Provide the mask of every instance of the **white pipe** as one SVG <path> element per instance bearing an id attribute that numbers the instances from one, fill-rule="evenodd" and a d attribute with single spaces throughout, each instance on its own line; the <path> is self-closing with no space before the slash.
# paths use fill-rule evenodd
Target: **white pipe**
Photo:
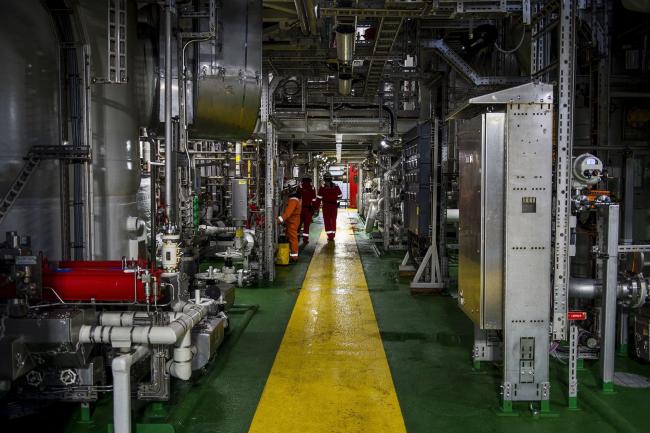
<path id="1" fill-rule="evenodd" d="M 130 374 L 131 366 L 148 355 L 150 351 L 147 346 L 138 346 L 134 352 L 119 356 L 113 359 L 112 364 L 113 386 L 113 411 L 114 433 L 131 433 L 131 387 Z"/>
<path id="2" fill-rule="evenodd" d="M 241 175 L 241 169 L 242 147 L 242 143 L 238 140 L 235 145 L 235 177 L 240 179 Z"/>
<path id="3" fill-rule="evenodd" d="M 447 209 L 446 212 L 446 220 L 448 223 L 457 222 L 459 221 L 459 209 Z"/>
<path id="4" fill-rule="evenodd" d="M 237 229 L 236 227 L 224 227 L 205 225 L 199 225 L 199 231 L 204 233 L 208 235 L 223 234 L 228 233 L 235 234 Z"/>
<path id="5" fill-rule="evenodd" d="M 109 343 L 116 347 L 129 347 L 132 343 L 139 344 L 162 344 L 169 345 L 178 343 L 188 330 L 190 330 L 207 315 L 207 307 L 214 300 L 202 300 L 200 305 L 187 302 L 179 302 L 173 305 L 174 311 L 184 313 L 175 316 L 175 320 L 166 326 L 132 326 L 128 325 L 120 326 L 98 326 L 82 325 L 79 334 L 80 343 Z M 125 313 L 117 313 L 125 323 L 129 315 Z M 111 320 L 109 315 L 105 315 L 104 320 Z"/>
<path id="6" fill-rule="evenodd" d="M 192 369 L 191 363 L 197 351 L 191 345 L 191 330 L 188 330 L 179 344 L 174 348 L 172 361 L 169 362 L 168 367 L 168 371 L 172 376 L 185 381 L 191 379 Z"/>

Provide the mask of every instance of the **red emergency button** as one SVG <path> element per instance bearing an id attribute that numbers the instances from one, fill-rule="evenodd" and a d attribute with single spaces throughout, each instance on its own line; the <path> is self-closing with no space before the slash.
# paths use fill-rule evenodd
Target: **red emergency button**
<path id="1" fill-rule="evenodd" d="M 582 321 L 586 320 L 588 314 L 584 311 L 569 311 L 567 315 L 569 321 Z"/>

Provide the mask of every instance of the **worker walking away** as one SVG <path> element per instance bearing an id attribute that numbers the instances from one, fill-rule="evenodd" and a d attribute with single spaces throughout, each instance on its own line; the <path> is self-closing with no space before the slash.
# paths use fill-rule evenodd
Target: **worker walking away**
<path id="1" fill-rule="evenodd" d="M 324 177 L 324 184 L 318 189 L 317 200 L 322 202 L 323 216 L 326 233 L 329 241 L 333 241 L 335 237 L 338 206 L 338 202 L 342 197 L 341 189 L 334 183 L 330 174 L 326 174 Z"/>
<path id="2" fill-rule="evenodd" d="M 308 245 L 309 241 L 310 226 L 317 209 L 317 205 L 316 192 L 312 184 L 312 181 L 310 177 L 302 177 L 302 183 L 298 190 L 300 194 L 302 203 L 301 217 L 302 235 L 303 245 Z"/>
<path id="3" fill-rule="evenodd" d="M 298 231 L 300 223 L 301 213 L 301 202 L 300 193 L 297 189 L 294 183 L 289 182 L 286 186 L 289 191 L 289 197 L 282 214 L 278 217 L 278 221 L 286 225 L 286 235 L 289 241 L 290 247 L 290 262 L 298 262 L 298 254 L 299 250 L 298 245 Z"/>

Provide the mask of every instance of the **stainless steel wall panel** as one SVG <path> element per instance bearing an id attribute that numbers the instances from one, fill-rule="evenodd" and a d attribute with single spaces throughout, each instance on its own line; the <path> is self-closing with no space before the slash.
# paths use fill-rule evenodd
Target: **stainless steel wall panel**
<path id="1" fill-rule="evenodd" d="M 545 400 L 549 398 L 548 370 L 548 351 L 550 324 L 551 274 L 551 220 L 552 198 L 551 194 L 553 113 L 552 104 L 508 104 L 507 115 L 507 138 L 505 207 L 504 278 L 505 287 L 504 306 L 504 387 L 512 386 L 510 400 Z"/>
<path id="2" fill-rule="evenodd" d="M 504 194 L 505 113 L 487 113 L 482 116 L 483 130 L 482 144 L 483 162 L 480 172 L 482 178 L 481 199 L 481 230 L 482 234 L 481 251 L 481 307 L 481 329 L 501 329 L 503 318 L 503 286 L 504 220 L 503 216 Z"/>
<path id="3" fill-rule="evenodd" d="M 505 113 L 488 113 L 463 122 L 459 126 L 459 136 L 460 208 L 459 302 L 461 309 L 482 329 L 500 329 L 502 325 L 503 269 L 503 215 L 504 131 Z"/>
<path id="4" fill-rule="evenodd" d="M 118 259 L 129 254 L 128 242 L 130 237 L 125 226 L 128 216 L 138 216 L 137 199 L 140 177 L 138 153 L 139 139 L 139 124 L 138 107 L 135 101 L 135 80 L 130 78 L 126 84 L 105 84 L 97 83 L 92 86 L 92 147 L 94 191 L 93 251 L 95 259 Z M 80 1 L 77 11 L 84 28 L 91 52 L 91 67 L 93 77 L 101 77 L 106 75 L 108 56 L 107 15 L 108 11 L 105 2 L 89 0 Z M 128 65 L 135 65 L 133 58 L 136 49 L 136 22 L 137 18 L 135 1 L 127 1 L 128 19 Z"/>
<path id="5" fill-rule="evenodd" d="M 0 72 L 0 142 L 0 194 L 5 194 L 24 164 L 24 158 L 33 145 L 60 145 L 59 126 L 59 49 L 57 37 L 49 14 L 38 0 L 6 2 L 0 21 L 0 57 L 4 60 Z M 0 226 L 0 232 L 15 231 L 32 236 L 32 244 L 35 251 L 42 251 L 54 260 L 61 256 L 59 182 L 59 161 L 43 161 L 36 170 L 17 201 Z"/>
<path id="6" fill-rule="evenodd" d="M 483 153 L 482 148 L 482 118 L 479 116 L 469 120 L 458 121 L 459 168 L 459 260 L 458 285 L 459 295 L 458 300 L 461 310 L 477 325 L 481 326 L 481 293 L 482 289 L 481 266 L 481 252 L 482 244 L 481 227 L 481 193 L 482 181 L 481 170 Z"/>

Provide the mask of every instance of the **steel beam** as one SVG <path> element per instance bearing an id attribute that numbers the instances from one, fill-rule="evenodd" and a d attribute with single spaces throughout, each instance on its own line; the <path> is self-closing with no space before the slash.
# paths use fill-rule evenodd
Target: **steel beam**
<path id="1" fill-rule="evenodd" d="M 570 202 L 571 184 L 571 163 L 573 143 L 573 108 L 575 68 L 575 0 L 563 0 L 561 5 L 559 74 L 557 91 L 558 99 L 556 168 L 555 189 L 555 234 L 553 272 L 553 298 L 552 327 L 554 340 L 565 340 L 567 336 L 568 286 L 570 259 L 569 255 L 570 235 L 569 218 L 571 214 Z"/>
<path id="2" fill-rule="evenodd" d="M 614 372 L 615 366 L 616 334 L 616 311 L 617 305 L 619 230 L 619 205 L 615 204 L 602 208 L 599 217 L 599 250 L 602 267 L 602 277 L 603 285 L 601 303 L 601 347 L 599 361 L 599 367 L 603 391 L 613 391 Z"/>

